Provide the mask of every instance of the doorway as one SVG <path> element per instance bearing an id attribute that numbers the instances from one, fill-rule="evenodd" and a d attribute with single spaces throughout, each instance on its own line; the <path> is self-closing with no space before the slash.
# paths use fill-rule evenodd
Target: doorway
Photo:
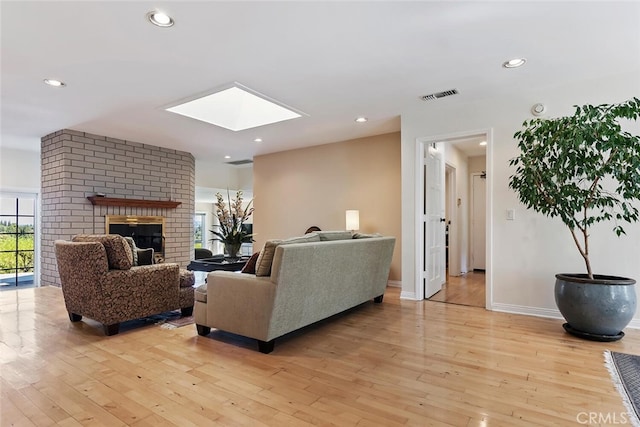
<path id="1" fill-rule="evenodd" d="M 483 307 L 488 307 L 488 298 L 486 274 L 487 267 L 486 256 L 487 251 L 486 224 L 489 217 L 486 213 L 487 209 L 487 151 L 490 135 L 488 131 L 484 133 L 471 134 L 438 139 L 438 146 L 442 147 L 444 173 L 443 178 L 444 189 L 443 212 L 444 258 L 445 272 L 438 286 L 427 287 L 428 280 L 433 276 L 429 272 L 429 260 L 434 259 L 430 252 L 432 247 L 437 247 L 432 240 L 438 235 L 424 226 L 422 236 L 426 245 L 422 244 L 424 253 L 421 258 L 424 262 L 424 297 L 432 301 Z M 435 186 L 429 180 L 438 176 L 429 171 L 429 162 L 425 162 L 423 171 L 424 213 L 430 212 L 429 206 L 434 196 L 428 192 Z"/>
<path id="2" fill-rule="evenodd" d="M 473 172 L 471 173 L 470 220 L 470 257 L 471 271 L 479 271 L 484 272 L 486 269 L 486 178 L 486 172 Z"/>

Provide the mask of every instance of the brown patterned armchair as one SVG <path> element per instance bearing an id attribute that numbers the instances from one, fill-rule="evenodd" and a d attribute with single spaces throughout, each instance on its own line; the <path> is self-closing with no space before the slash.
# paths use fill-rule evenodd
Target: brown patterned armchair
<path id="1" fill-rule="evenodd" d="M 123 237 L 116 235 L 77 235 L 70 241 L 55 240 L 55 251 L 65 303 L 71 322 L 81 321 L 83 316 L 93 319 L 103 324 L 105 335 L 118 334 L 120 322 L 144 317 L 180 308 L 183 316 L 191 316 L 194 303 L 193 274 L 184 270 L 182 274 L 178 264 L 170 263 L 134 266 L 132 250 Z"/>

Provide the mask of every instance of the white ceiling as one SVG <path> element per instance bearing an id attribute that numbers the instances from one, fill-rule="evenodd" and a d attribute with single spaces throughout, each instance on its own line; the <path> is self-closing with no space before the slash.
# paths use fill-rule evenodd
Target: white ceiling
<path id="1" fill-rule="evenodd" d="M 468 157 L 481 156 L 486 155 L 486 145 L 483 146 L 479 143 L 487 140 L 483 134 L 482 136 L 463 138 L 446 141 L 447 144 L 453 145 L 459 150 L 466 154 Z"/>
<path id="2" fill-rule="evenodd" d="M 551 2 L 454 1 L 300 2 L 108 1 L 66 2 L 1 1 L 1 145 L 37 151 L 40 137 L 56 130 L 67 128 L 192 152 L 200 161 L 225 162 L 225 154 L 237 160 L 265 153 L 397 131 L 402 110 L 424 108 L 425 115 L 441 106 L 474 102 L 494 96 L 517 96 L 522 87 L 527 89 L 617 73 L 640 67 L 640 2 Z M 310 115 L 238 133 L 164 111 L 163 107 L 235 81 Z M 146 22 L 146 12 L 158 8 L 167 12 L 177 21 L 173 28 L 158 28 Z M 428 103 L 419 96 L 455 88 L 460 94 Z M 523 68 L 509 70 L 500 67 L 505 60 L 522 56 L 529 60 Z M 46 77 L 66 81 L 66 88 L 50 88 L 41 82 Z M 359 114 L 370 118 L 366 124 L 353 122 Z M 263 143 L 252 141 L 261 136 Z"/>

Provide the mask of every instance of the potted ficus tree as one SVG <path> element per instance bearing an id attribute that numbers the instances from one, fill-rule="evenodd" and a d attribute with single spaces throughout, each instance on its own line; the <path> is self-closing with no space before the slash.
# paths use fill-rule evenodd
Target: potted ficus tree
<path id="1" fill-rule="evenodd" d="M 640 99 L 634 98 L 623 103 L 613 104 L 575 106 L 575 113 L 570 116 L 546 119 L 538 118 L 525 121 L 522 129 L 514 134 L 521 153 L 509 162 L 516 169 L 509 182 L 509 187 L 513 189 L 526 207 L 550 217 L 558 217 L 568 228 L 573 241 L 585 264 L 586 274 L 556 274 L 555 297 L 559 310 L 567 321 L 564 325 L 565 330 L 577 336 L 600 341 L 613 341 L 624 336 L 622 330 L 632 319 L 636 310 L 635 279 L 593 273 L 590 257 L 590 227 L 599 222 L 613 221 L 613 231 L 619 236 L 626 234 L 622 224 L 637 222 L 639 218 L 637 203 L 640 199 L 640 137 L 624 130 L 621 122 L 637 120 L 640 115 Z"/>

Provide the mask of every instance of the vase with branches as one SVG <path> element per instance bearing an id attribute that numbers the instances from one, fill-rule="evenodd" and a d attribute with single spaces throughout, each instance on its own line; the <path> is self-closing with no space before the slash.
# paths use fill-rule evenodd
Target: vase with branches
<path id="1" fill-rule="evenodd" d="M 231 258 L 237 258 L 238 254 L 243 243 L 249 243 L 253 242 L 253 234 L 248 231 L 245 224 L 252 214 L 254 210 L 251 199 L 244 207 L 243 193 L 241 190 L 236 192 L 236 198 L 231 199 L 228 191 L 226 203 L 221 193 L 216 193 L 215 211 L 219 224 L 219 228 L 210 230 L 215 237 L 210 241 L 218 241 L 224 244 L 225 248 L 225 253 Z"/>

